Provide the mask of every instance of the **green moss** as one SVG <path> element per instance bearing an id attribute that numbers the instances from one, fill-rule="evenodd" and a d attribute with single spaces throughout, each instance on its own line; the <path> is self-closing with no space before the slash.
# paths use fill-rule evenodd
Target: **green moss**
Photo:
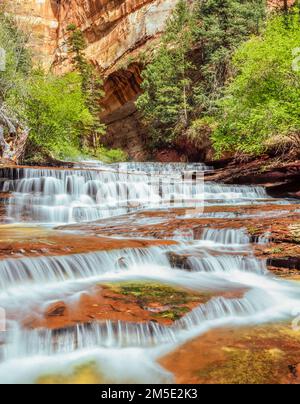
<path id="1" fill-rule="evenodd" d="M 161 307 L 161 311 L 152 314 L 155 317 L 174 320 L 180 319 L 183 315 L 191 310 L 187 305 L 192 302 L 205 303 L 210 297 L 208 293 L 197 294 L 181 289 L 175 288 L 167 285 L 151 282 L 135 281 L 137 282 L 128 282 L 108 284 L 108 285 L 112 291 L 120 295 L 129 296 L 136 298 L 137 304 L 142 308 L 147 310 L 150 305 L 154 303 Z"/>
<path id="2" fill-rule="evenodd" d="M 211 365 L 204 369 L 197 372 L 197 376 L 202 378 L 206 381 L 212 382 L 216 381 L 221 384 L 270 384 L 278 382 L 279 364 L 280 356 L 276 351 L 276 355 L 270 350 L 259 350 L 237 349 L 225 348 L 224 351 L 226 358 L 224 362 L 220 361 Z"/>
<path id="3" fill-rule="evenodd" d="M 70 374 L 65 375 L 61 374 L 57 374 L 41 376 L 36 382 L 38 384 L 99 384 L 105 381 L 103 377 L 99 372 L 99 370 L 94 362 L 91 362 L 75 367 L 74 371 Z"/>
<path id="4" fill-rule="evenodd" d="M 260 232 L 260 229 L 257 227 L 252 226 L 248 226 L 247 229 L 250 235 L 254 236 L 255 235 Z"/>
<path id="5" fill-rule="evenodd" d="M 125 283 L 111 284 L 112 289 L 118 293 L 125 295 L 131 295 L 137 297 L 142 303 L 146 305 L 150 303 L 156 302 L 165 305 L 174 305 L 185 304 L 191 301 L 198 300 L 199 296 L 191 294 L 191 293 L 181 289 L 177 289 L 169 286 L 157 283 L 149 282 L 127 282 Z"/>
<path id="6" fill-rule="evenodd" d="M 164 311 L 160 313 L 158 313 L 155 315 L 157 317 L 169 319 L 174 321 L 179 320 L 182 316 L 190 311 L 191 310 L 187 307 L 175 307 L 171 310 Z"/>
<path id="7" fill-rule="evenodd" d="M 279 247 L 275 248 L 277 247 L 270 249 L 269 252 L 271 254 L 280 254 L 284 252 L 285 251 L 284 248 Z"/>

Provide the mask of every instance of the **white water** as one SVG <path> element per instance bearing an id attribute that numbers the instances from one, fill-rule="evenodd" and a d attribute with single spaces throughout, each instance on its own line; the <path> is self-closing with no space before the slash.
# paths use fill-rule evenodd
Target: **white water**
<path id="1" fill-rule="evenodd" d="M 0 305 L 8 311 L 8 332 L 1 335 L 2 341 L 0 352 L 0 383 L 32 383 L 43 375 L 60 374 L 70 374 L 77 365 L 94 362 L 107 382 L 129 382 L 166 383 L 172 381 L 172 376 L 158 365 L 157 359 L 186 341 L 200 335 L 210 329 L 225 326 L 249 325 L 291 319 L 295 307 L 299 307 L 300 289 L 297 284 L 277 279 L 268 273 L 265 262 L 254 257 L 250 243 L 250 237 L 246 230 L 222 229 L 205 229 L 200 240 L 195 241 L 193 232 L 175 231 L 174 238 L 180 243 L 175 246 L 113 251 L 54 257 L 7 259 L 0 261 Z M 124 213 L 131 209 L 128 202 L 149 207 L 168 205 L 167 196 L 183 197 L 183 204 L 192 199 L 207 199 L 234 204 L 249 200 L 253 203 L 262 202 L 267 196 L 263 188 L 225 186 L 208 183 L 204 188 L 190 183 L 183 188 L 179 183 L 170 190 L 170 183 L 162 180 L 158 174 L 173 174 L 178 179 L 183 168 L 205 170 L 204 166 L 185 167 L 172 165 L 164 166 L 150 165 L 131 165 L 125 168 L 139 173 L 124 174 L 116 171 L 77 170 L 47 170 L 25 169 L 2 171 L 2 190 L 14 192 L 7 208 L 8 215 L 12 221 L 67 222 L 92 220 Z M 108 321 L 92 323 L 55 331 L 45 330 L 24 330 L 21 325 L 23 319 L 29 314 L 42 315 L 49 305 L 60 300 L 75 305 L 83 294 L 93 293 L 93 287 L 105 282 L 124 281 L 130 280 L 155 281 L 196 291 L 212 293 L 211 300 L 199 306 L 169 327 L 152 323 L 140 324 Z M 187 257 L 188 269 L 172 268 L 168 256 L 169 251 Z M 245 296 L 238 298 L 222 298 L 222 292 L 243 290 Z M 150 188 L 148 172 L 154 172 L 159 180 L 157 188 Z M 267 233 L 259 242 L 268 243 Z"/>
<path id="2" fill-rule="evenodd" d="M 95 170 L 64 170 L 24 168 L 16 169 L 1 169 L 0 174 L 3 178 L 0 188 L 3 192 L 13 191 L 13 195 L 9 200 L 7 211 L 8 220 L 15 222 L 66 223 L 93 221 L 113 216 L 121 215 L 134 210 L 145 208 L 150 209 L 182 206 L 187 207 L 202 206 L 205 200 L 214 200 L 222 203 L 230 201 L 240 202 L 268 198 L 265 191 L 262 187 L 225 186 L 208 183 L 204 185 L 202 174 L 206 169 L 202 164 L 199 176 L 195 176 L 194 171 L 185 171 L 183 176 L 181 171 L 171 171 L 172 166 L 167 168 L 168 175 L 161 173 L 157 175 L 155 169 L 146 173 L 142 172 Z M 186 169 L 192 168 L 186 165 Z"/>
<path id="3" fill-rule="evenodd" d="M 161 174 L 169 174 L 174 175 L 174 173 L 182 173 L 188 171 L 193 171 L 197 172 L 202 171 L 209 171 L 213 170 L 213 167 L 209 167 L 202 163 L 161 163 L 147 162 L 143 163 L 135 162 L 128 163 L 119 163 L 118 168 L 122 171 L 127 171 L 148 173 Z"/>
<path id="4" fill-rule="evenodd" d="M 245 229 L 238 230 L 234 229 L 213 229 L 209 228 L 204 230 L 202 237 L 203 240 L 211 241 L 222 244 L 227 245 L 241 245 L 239 244 L 245 245 L 250 244 L 250 238 Z"/>

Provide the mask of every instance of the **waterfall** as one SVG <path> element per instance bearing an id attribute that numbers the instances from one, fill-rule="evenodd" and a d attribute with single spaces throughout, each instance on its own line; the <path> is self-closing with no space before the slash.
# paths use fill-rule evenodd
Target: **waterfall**
<path id="1" fill-rule="evenodd" d="M 219 243 L 225 245 L 245 245 L 250 244 L 250 238 L 245 229 L 209 229 L 204 229 L 201 239 L 207 241 L 211 241 L 215 243 Z"/>
<path id="2" fill-rule="evenodd" d="M 159 345 L 176 343 L 182 339 L 186 333 L 207 322 L 215 320 L 253 316 L 258 312 L 266 310 L 272 302 L 272 299 L 261 292 L 251 292 L 243 299 L 234 299 L 216 298 L 198 307 L 181 319 L 174 322 L 173 326 L 163 326 L 154 322 L 142 323 L 131 323 L 119 321 L 106 321 L 80 325 L 63 329 L 53 330 L 43 329 L 31 330 L 23 330 L 16 327 L 12 329 L 8 339 L 12 342 L 5 347 L 3 356 L 7 359 L 26 356 L 60 354 L 82 349 L 97 347 L 147 347 Z"/>
<path id="3" fill-rule="evenodd" d="M 205 199 L 207 200 L 220 198 L 219 199 L 233 200 L 231 199 L 267 199 L 268 197 L 265 188 L 257 186 L 256 187 L 252 186 L 243 186 L 223 185 L 212 183 L 205 183 Z"/>
<path id="4" fill-rule="evenodd" d="M 0 176 L 2 180 L 0 184 L 0 192 L 12 192 L 7 208 L 7 217 L 12 221 L 22 222 L 27 221 L 43 223 L 68 223 L 94 221 L 112 216 L 116 216 L 147 207 L 147 209 L 173 207 L 189 207 L 202 206 L 204 200 L 215 201 L 222 203 L 235 200 L 254 200 L 268 198 L 265 191 L 262 187 L 224 186 L 203 182 L 203 176 L 198 174 L 205 171 L 206 167 L 201 165 L 195 178 L 194 171 L 187 171 L 183 175 L 181 169 L 190 169 L 194 166 L 184 165 L 180 169 L 175 165 L 166 166 L 167 173 L 158 172 L 151 164 L 149 169 L 131 171 L 109 170 L 91 170 L 75 169 L 71 170 L 19 168 L 0 169 Z"/>
<path id="5" fill-rule="evenodd" d="M 23 286 L 27 284 L 38 284 L 42 285 L 73 280 L 93 278 L 106 273 L 119 271 L 123 271 L 127 268 L 148 264 L 154 264 L 164 266 L 168 266 L 168 261 L 164 253 L 167 249 L 163 247 L 154 247 L 149 249 L 134 249 L 116 250 L 105 252 L 92 253 L 62 256 L 38 257 L 30 258 L 6 259 L 0 261 L 0 291 L 6 291 L 10 288 L 14 288 L 19 285 Z"/>
<path id="6" fill-rule="evenodd" d="M 267 273 L 266 262 L 260 261 L 254 257 L 232 256 L 207 256 L 202 258 L 194 257 L 190 257 L 188 261 L 193 271 L 208 272 L 234 272 L 232 271 L 250 272 L 263 275 Z"/>
<path id="7" fill-rule="evenodd" d="M 210 167 L 202 163 L 168 163 L 146 162 L 142 163 L 136 162 L 132 162 L 128 163 L 122 163 L 118 164 L 119 170 L 124 171 L 142 172 L 146 173 L 161 174 L 167 174 L 182 173 L 188 171 L 192 171 L 196 172 L 203 171 L 212 171 L 214 167 Z"/>

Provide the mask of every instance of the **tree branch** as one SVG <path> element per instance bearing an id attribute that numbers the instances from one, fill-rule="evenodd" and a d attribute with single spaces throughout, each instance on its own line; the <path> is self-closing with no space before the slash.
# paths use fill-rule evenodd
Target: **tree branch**
<path id="1" fill-rule="evenodd" d="M 6 160 L 11 160 L 17 163 L 23 155 L 30 130 L 26 127 L 24 128 L 20 122 L 14 117 L 10 116 L 8 112 L 2 107 L 0 110 L 0 146 L 2 150 L 2 158 Z M 14 140 L 12 145 L 9 145 L 6 141 L 4 137 L 4 130 L 5 126 L 7 128 L 10 134 L 14 136 Z"/>

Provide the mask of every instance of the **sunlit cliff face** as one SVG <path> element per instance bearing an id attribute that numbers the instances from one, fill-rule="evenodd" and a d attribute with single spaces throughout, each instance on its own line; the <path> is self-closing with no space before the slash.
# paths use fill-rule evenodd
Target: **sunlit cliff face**
<path id="1" fill-rule="evenodd" d="M 74 23 L 83 31 L 88 45 L 86 50 L 86 54 L 93 64 L 99 68 L 99 72 L 106 78 L 104 85 L 106 95 L 103 102 L 104 111 L 103 118 L 108 125 L 117 123 L 135 113 L 134 101 L 140 93 L 141 73 L 141 66 L 137 61 L 139 53 L 160 35 L 163 30 L 167 19 L 176 5 L 176 0 L 31 0 L 5 0 L 9 9 L 17 18 L 20 23 L 31 31 L 31 42 L 34 59 L 47 69 L 51 68 L 57 73 L 67 72 L 70 68 L 70 63 L 66 42 L 68 25 Z M 126 137 L 130 142 L 133 149 L 136 142 L 137 151 L 141 147 L 136 137 L 138 130 L 135 121 L 131 120 L 124 125 L 129 125 Z M 114 127 L 109 135 L 109 139 L 120 130 Z"/>
<path id="2" fill-rule="evenodd" d="M 57 33 L 59 22 L 57 18 L 58 8 L 58 2 L 49 0 L 2 0 L 0 3 L 5 3 L 7 11 L 11 12 L 16 17 L 19 24 L 22 29 L 30 34 L 31 47 L 34 59 L 45 68 L 50 68 L 54 60 L 57 44 Z"/>
<path id="3" fill-rule="evenodd" d="M 79 0 L 5 0 L 9 9 L 18 19 L 22 23 L 32 28 L 32 43 L 36 51 L 35 56 L 43 61 L 45 68 L 55 64 L 57 70 L 65 70 L 68 66 L 66 40 L 67 27 L 71 23 L 76 24 L 84 33 L 88 46 L 86 52 L 91 61 L 98 65 L 101 70 L 114 70 L 114 65 L 123 58 L 142 46 L 163 31 L 165 23 L 177 2 L 173 0 L 89 0 L 85 1 Z"/>

